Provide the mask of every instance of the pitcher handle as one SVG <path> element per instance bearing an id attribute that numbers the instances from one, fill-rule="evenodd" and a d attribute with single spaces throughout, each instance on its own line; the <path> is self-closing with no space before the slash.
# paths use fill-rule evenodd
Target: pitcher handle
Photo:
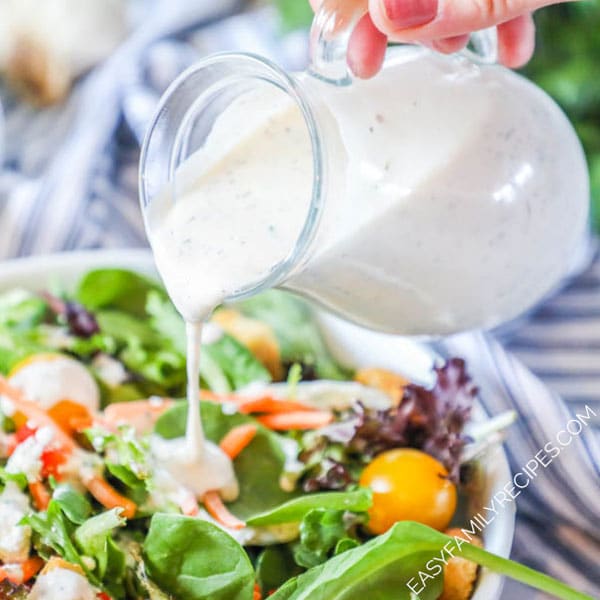
<path id="1" fill-rule="evenodd" d="M 310 51 L 311 63 L 308 70 L 314 76 L 335 85 L 349 85 L 352 81 L 352 74 L 347 64 L 347 56 L 349 40 L 353 30 L 358 22 L 368 11 L 368 0 L 323 0 L 323 1 L 313 20 L 310 35 Z M 497 29 L 493 27 L 472 34 L 470 44 L 473 49 L 465 49 L 459 53 L 476 63 L 485 64 L 497 63 Z"/>

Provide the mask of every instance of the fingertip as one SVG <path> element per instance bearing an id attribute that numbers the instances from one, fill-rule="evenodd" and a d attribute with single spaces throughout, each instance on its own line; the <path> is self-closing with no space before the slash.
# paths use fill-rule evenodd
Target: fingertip
<path id="1" fill-rule="evenodd" d="M 314 12 L 315 11 L 316 12 L 320 6 L 322 2 L 322 0 L 309 0 L 310 2 L 310 4 Z"/>
<path id="2" fill-rule="evenodd" d="M 395 28 L 388 18 L 384 3 L 384 0 L 369 0 L 369 5 L 368 3 L 369 10 L 368 12 L 376 28 L 380 31 L 389 36 L 393 33 Z"/>
<path id="3" fill-rule="evenodd" d="M 453 36 L 432 41 L 428 46 L 439 52 L 446 54 L 452 54 L 458 52 L 466 47 L 470 38 L 469 34 L 462 34 L 464 35 Z"/>
<path id="4" fill-rule="evenodd" d="M 518 68 L 526 64 L 531 58 L 534 52 L 535 46 L 535 25 L 531 14 L 526 14 L 498 25 L 498 57 L 500 63 L 510 68 Z"/>
<path id="5" fill-rule="evenodd" d="M 347 60 L 350 68 L 354 75 L 362 79 L 367 79 L 373 77 L 380 69 L 383 63 L 387 46 L 387 38 L 374 24 L 368 13 L 361 18 L 351 35 L 349 43 Z"/>

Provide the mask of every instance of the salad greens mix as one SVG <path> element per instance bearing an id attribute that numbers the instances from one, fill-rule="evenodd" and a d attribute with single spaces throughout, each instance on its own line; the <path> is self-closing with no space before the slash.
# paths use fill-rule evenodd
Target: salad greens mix
<path id="1" fill-rule="evenodd" d="M 588 597 L 532 570 L 482 550 L 478 538 L 448 527 L 456 512 L 457 490 L 465 492 L 462 452 L 471 442 L 464 432 L 477 391 L 461 359 L 451 359 L 435 370 L 435 385 L 428 390 L 382 368 L 363 369 L 355 373 L 335 363 L 305 303 L 276 290 L 215 314 L 212 341 L 203 347 L 201 410 L 207 438 L 218 444 L 232 460 L 239 487 L 237 498 L 226 502 L 215 491 L 197 499 L 154 448 L 185 434 L 186 420 L 185 381 L 184 326 L 163 289 L 151 279 L 120 269 L 101 269 L 85 274 L 74 293 L 13 290 L 0 295 L 0 599 L 120 600 L 125 599 L 229 600 L 354 598 L 423 600 L 468 598 L 476 585 L 478 564 L 564 599 L 584 599 Z M 463 560 L 467 569 L 431 569 L 431 565 Z"/>

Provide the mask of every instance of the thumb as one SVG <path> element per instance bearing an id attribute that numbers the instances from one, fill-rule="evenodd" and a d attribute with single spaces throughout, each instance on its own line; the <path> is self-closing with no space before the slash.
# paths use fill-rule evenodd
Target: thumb
<path id="1" fill-rule="evenodd" d="M 558 0 L 369 0 L 369 8 L 372 19 L 377 28 L 389 37 L 391 41 L 424 41 L 456 36 L 500 24 L 547 5 L 554 3 Z"/>

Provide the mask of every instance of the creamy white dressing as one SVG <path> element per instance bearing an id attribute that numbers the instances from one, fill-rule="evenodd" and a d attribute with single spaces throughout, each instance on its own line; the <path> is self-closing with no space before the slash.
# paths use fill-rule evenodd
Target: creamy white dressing
<path id="1" fill-rule="evenodd" d="M 204 321 L 218 303 L 243 287 L 262 279 L 270 273 L 274 265 L 290 254 L 303 227 L 310 201 L 312 185 L 312 155 L 310 141 L 301 112 L 280 92 L 261 90 L 241 97 L 217 120 L 202 149 L 188 158 L 177 170 L 173 187 L 162 191 L 161 198 L 153 202 L 146 217 L 149 236 L 157 266 L 174 303 L 187 322 Z"/>
<path id="2" fill-rule="evenodd" d="M 42 466 L 41 455 L 53 439 L 54 433 L 51 427 L 43 427 L 35 431 L 35 433 L 19 444 L 17 446 L 6 464 L 6 472 L 13 474 L 24 474 L 29 483 L 39 480 Z"/>
<path id="3" fill-rule="evenodd" d="M 233 500 L 238 496 L 239 490 L 232 463 L 225 453 L 215 444 L 205 439 L 201 421 L 199 380 L 200 374 L 200 351 L 202 340 L 202 322 L 188 322 L 186 324 L 187 346 L 187 390 L 188 408 L 186 437 L 168 440 L 153 435 L 151 446 L 153 455 L 157 461 L 159 468 L 165 471 L 155 478 L 160 491 L 180 506 L 189 504 L 182 486 L 191 491 L 200 499 L 207 491 L 217 490 L 225 500 Z"/>
<path id="4" fill-rule="evenodd" d="M 29 556 L 31 537 L 31 527 L 19 524 L 22 519 L 30 510 L 29 499 L 18 487 L 13 481 L 7 481 L 4 489 L 0 495 L 0 561 L 4 563 L 21 563 Z"/>
<path id="5" fill-rule="evenodd" d="M 167 440 L 158 436 L 153 436 L 151 444 L 152 453 L 157 463 L 154 472 L 156 492 L 181 506 L 188 503 L 185 490 L 189 490 L 198 498 L 208 491 L 218 490 L 224 499 L 230 501 L 237 497 L 239 490 L 232 463 L 217 445 L 205 440 L 202 433 L 197 437 L 198 429 L 188 430 L 186 437 Z M 199 415 L 199 399 L 190 401 L 190 407 L 195 406 Z M 196 444 L 195 454 L 190 454 L 191 444 Z"/>

